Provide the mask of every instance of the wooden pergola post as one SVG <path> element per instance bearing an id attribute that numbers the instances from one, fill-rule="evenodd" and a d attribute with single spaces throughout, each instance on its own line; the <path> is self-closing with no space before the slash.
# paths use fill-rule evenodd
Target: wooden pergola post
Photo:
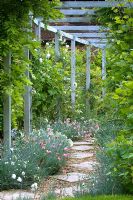
<path id="1" fill-rule="evenodd" d="M 91 54 L 91 50 L 90 46 L 87 46 L 86 53 L 86 90 L 87 92 L 90 88 L 90 64 Z"/>
<path id="2" fill-rule="evenodd" d="M 31 86 L 27 85 L 28 86 L 25 86 L 24 102 L 24 130 L 25 134 L 29 135 L 31 132 L 31 128 L 32 130 L 31 125 Z M 24 51 L 26 57 L 28 58 L 26 59 L 30 59 L 30 52 L 28 48 L 26 46 L 25 51 L 25 53 Z M 27 69 L 25 73 L 28 80 L 29 78 L 30 80 L 30 75 L 29 77 L 30 73 L 29 70 L 30 66 L 28 64 Z M 32 13 L 29 14 L 30 22 L 30 27 L 31 29 L 28 31 L 32 31 L 32 17 Z"/>
<path id="3" fill-rule="evenodd" d="M 75 43 L 76 45 L 75 36 L 71 41 L 71 99 L 72 109 L 74 112 L 75 104 L 75 95 L 76 97 L 75 91 L 76 87 L 75 82 L 76 66 L 76 50 Z"/>
<path id="4" fill-rule="evenodd" d="M 88 96 L 88 92 L 90 88 L 90 68 L 91 54 L 91 47 L 87 45 L 86 54 L 86 115 L 90 114 L 90 100 Z"/>
<path id="5" fill-rule="evenodd" d="M 58 30 L 55 34 L 55 60 L 58 61 L 60 57 L 60 44 L 59 40 L 60 38 L 60 34 Z M 56 106 L 57 120 L 60 120 L 61 114 L 61 99 L 59 95 L 56 99 Z"/>
<path id="6" fill-rule="evenodd" d="M 58 60 L 60 56 L 60 49 L 59 38 L 59 34 L 58 30 L 56 34 L 55 32 L 55 54 L 56 60 Z"/>
<path id="7" fill-rule="evenodd" d="M 27 86 L 29 85 L 25 86 L 24 102 L 24 131 L 27 135 L 30 134 L 31 130 L 31 86 Z M 25 55 L 29 60 L 29 49 L 26 48 L 25 51 Z M 28 64 L 27 69 L 25 73 L 28 80 L 29 78 L 29 66 Z"/>
<path id="8" fill-rule="evenodd" d="M 8 156 L 10 155 L 11 141 L 11 95 L 10 95 L 6 93 L 5 92 L 3 99 L 3 120 L 4 124 L 3 124 L 4 140 L 4 156 Z M 4 69 L 7 74 L 10 74 L 11 70 L 11 53 L 7 53 L 9 54 L 4 58 Z"/>
<path id="9" fill-rule="evenodd" d="M 102 80 L 104 81 L 106 78 L 106 52 L 105 48 L 102 48 Z M 106 92 L 105 87 L 103 87 L 102 90 L 102 97 L 104 97 Z"/>

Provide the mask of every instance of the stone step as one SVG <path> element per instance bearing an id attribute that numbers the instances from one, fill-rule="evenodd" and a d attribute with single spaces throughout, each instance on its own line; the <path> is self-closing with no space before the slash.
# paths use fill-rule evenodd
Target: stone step
<path id="1" fill-rule="evenodd" d="M 56 175 L 53 177 L 59 180 L 65 181 L 71 183 L 83 181 L 87 179 L 89 179 L 86 174 L 75 172 L 71 172 L 73 173 L 68 173 L 65 175 Z"/>
<path id="2" fill-rule="evenodd" d="M 94 147 L 90 146 L 80 145 L 82 146 L 74 146 L 70 149 L 74 150 L 83 151 L 94 150 Z"/>
<path id="3" fill-rule="evenodd" d="M 79 142 L 73 142 L 73 145 L 93 145 L 93 142 L 89 141 L 83 141 Z"/>
<path id="4" fill-rule="evenodd" d="M 71 153 L 70 159 L 71 158 L 76 159 L 74 158 L 80 159 L 89 158 L 94 156 L 94 153 L 82 152 L 79 152 L 75 153 Z"/>
<path id="5" fill-rule="evenodd" d="M 15 200 L 20 197 L 23 198 L 29 198 L 34 199 L 34 193 L 30 192 L 23 191 L 19 190 L 13 190 L 11 191 L 6 191 L 0 192 L 0 200 Z"/>
<path id="6" fill-rule="evenodd" d="M 67 197 L 65 196 L 74 197 L 74 195 L 75 193 L 80 191 L 80 187 L 78 186 L 72 186 L 74 187 L 69 187 L 58 189 L 55 190 L 55 193 L 60 195 L 62 197 Z"/>
<path id="7" fill-rule="evenodd" d="M 71 164 L 70 166 L 74 167 L 80 170 L 84 170 L 93 171 L 94 169 L 94 165 L 95 167 L 97 163 L 94 161 L 87 161 L 89 162 L 84 162 L 77 164 Z"/>

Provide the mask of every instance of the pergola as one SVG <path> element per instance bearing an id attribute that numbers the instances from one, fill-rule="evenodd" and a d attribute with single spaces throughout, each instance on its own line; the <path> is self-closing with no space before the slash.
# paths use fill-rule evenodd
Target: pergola
<path id="1" fill-rule="evenodd" d="M 41 22 L 41 18 L 34 19 L 35 28 L 35 32 L 37 40 L 41 40 L 41 29 L 47 30 L 53 32 L 55 35 L 55 53 L 58 58 L 60 54 L 59 37 L 62 36 L 70 40 L 71 40 L 71 97 L 72 109 L 74 109 L 75 101 L 75 90 L 76 90 L 75 86 L 76 72 L 75 74 L 76 66 L 76 59 L 75 55 L 76 47 L 76 42 L 80 43 L 86 46 L 86 91 L 90 90 L 90 67 L 91 45 L 102 49 L 102 70 L 101 74 L 103 81 L 106 77 L 106 71 L 105 67 L 106 61 L 105 49 L 107 40 L 106 37 L 106 33 L 108 30 L 100 26 L 96 25 L 88 25 L 88 21 L 91 16 L 95 14 L 95 8 L 101 8 L 117 6 L 118 2 L 117 1 L 113 2 L 107 1 L 109 2 L 103 1 L 65 1 L 61 6 L 57 8 L 64 14 L 64 18 L 49 22 L 53 23 L 53 21 L 55 25 L 47 26 Z M 8 151 L 11 147 L 11 95 L 5 95 L 4 100 L 4 143 Z M 31 87 L 26 85 L 26 92 L 24 98 L 24 130 L 28 135 L 31 131 Z M 10 72 L 11 58 L 10 52 L 5 61 L 5 71 Z M 29 60 L 29 50 L 26 48 L 25 53 Z M 129 7 L 133 5 L 133 3 L 128 3 L 123 6 Z M 29 71 L 27 71 L 26 74 L 29 79 Z M 104 96 L 105 90 L 103 89 L 102 93 Z M 32 25 L 32 17 L 30 21 Z"/>

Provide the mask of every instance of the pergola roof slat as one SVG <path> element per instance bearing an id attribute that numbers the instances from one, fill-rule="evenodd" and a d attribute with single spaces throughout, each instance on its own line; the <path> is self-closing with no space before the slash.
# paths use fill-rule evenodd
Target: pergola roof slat
<path id="1" fill-rule="evenodd" d="M 94 15 L 95 13 L 95 11 L 91 9 L 84 10 L 78 9 L 70 9 L 68 10 L 64 9 L 60 9 L 61 12 L 65 15 Z"/>
<path id="2" fill-rule="evenodd" d="M 50 20 L 50 22 L 62 22 L 63 23 L 68 22 L 72 23 L 77 22 L 75 23 L 84 22 L 88 22 L 89 21 L 89 17 L 85 17 L 87 16 L 83 17 L 71 17 L 63 18 L 55 20 Z"/>
<path id="3" fill-rule="evenodd" d="M 73 35 L 77 37 L 87 38 L 91 37 L 89 38 L 106 38 L 106 33 L 70 33 Z"/>
<path id="4" fill-rule="evenodd" d="M 59 30 L 65 30 L 76 31 L 74 30 L 81 31 L 96 31 L 103 30 L 107 30 L 107 29 L 101 26 L 94 25 L 96 26 L 91 25 L 79 26 L 72 26 L 65 25 L 61 26 L 51 26 Z"/>
<path id="5" fill-rule="evenodd" d="M 123 2 L 124 4 L 124 6 L 128 7 L 133 6 L 133 3 L 132 2 L 128 3 L 125 3 L 124 2 L 124 1 L 119 2 L 117 1 L 113 2 L 99 1 L 77 1 L 79 2 L 75 1 L 65 1 L 67 2 L 63 2 L 62 6 L 59 8 L 97 8 L 97 7 L 101 8 L 106 7 L 111 7 L 119 5 L 117 4 L 122 4 Z"/>

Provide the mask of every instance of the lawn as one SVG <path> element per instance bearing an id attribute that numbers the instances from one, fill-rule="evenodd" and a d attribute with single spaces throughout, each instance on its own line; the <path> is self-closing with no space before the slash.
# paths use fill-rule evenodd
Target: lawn
<path id="1" fill-rule="evenodd" d="M 94 196 L 96 197 L 88 196 L 81 197 L 77 198 L 79 197 L 75 198 L 66 198 L 62 200 L 133 200 L 133 196 L 116 196 L 118 195 L 112 196 L 114 195 L 108 196 L 103 196 L 99 195 L 101 196 Z"/>

